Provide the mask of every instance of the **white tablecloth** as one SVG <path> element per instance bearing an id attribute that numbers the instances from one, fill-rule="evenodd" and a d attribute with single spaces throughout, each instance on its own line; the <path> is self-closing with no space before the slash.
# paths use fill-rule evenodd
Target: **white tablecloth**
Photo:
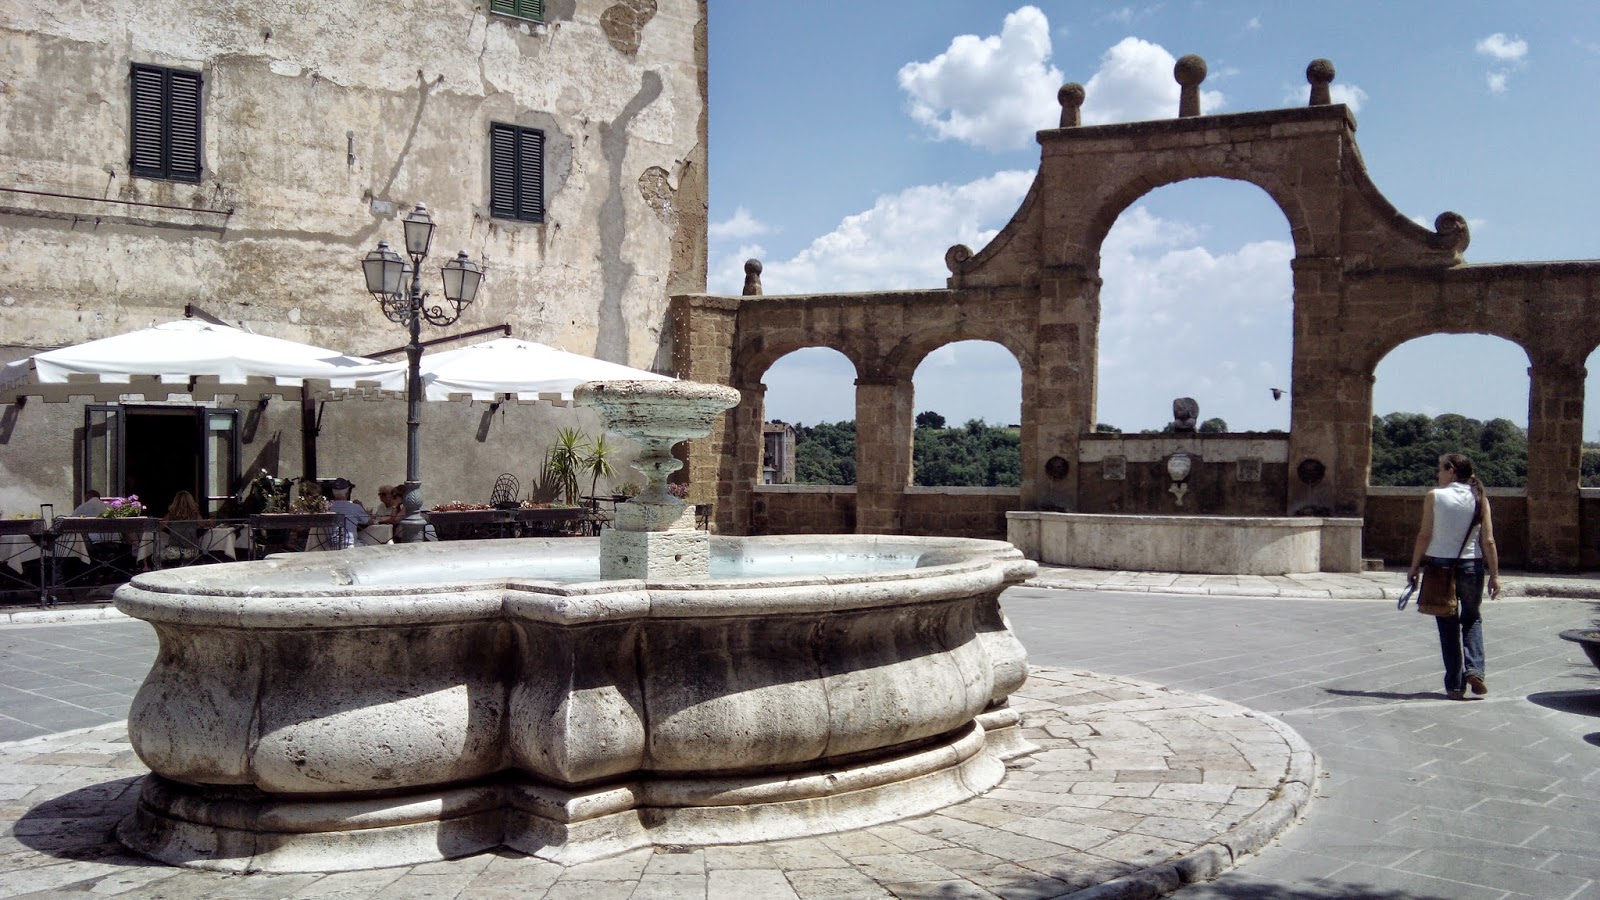
<path id="1" fill-rule="evenodd" d="M 22 573 L 24 563 L 40 559 L 42 554 L 38 545 L 30 535 L 0 535 L 0 560 L 18 573 Z"/>
<path id="2" fill-rule="evenodd" d="M 374 523 L 358 530 L 357 546 L 380 545 L 390 543 L 392 539 L 392 526 Z M 305 549 L 309 551 L 339 549 L 336 540 L 337 535 L 330 529 L 316 528 L 308 532 Z"/>

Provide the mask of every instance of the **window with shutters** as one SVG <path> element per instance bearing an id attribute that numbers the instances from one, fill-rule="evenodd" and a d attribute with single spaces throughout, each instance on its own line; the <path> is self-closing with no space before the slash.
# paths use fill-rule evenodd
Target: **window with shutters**
<path id="1" fill-rule="evenodd" d="M 490 5 L 491 12 L 538 22 L 543 21 L 543 0 L 491 0 Z"/>
<path id="2" fill-rule="evenodd" d="M 491 150 L 490 173 L 491 190 L 490 207 L 492 216 L 542 223 L 544 216 L 543 196 L 544 178 L 544 133 L 540 130 L 495 123 L 491 127 Z"/>
<path id="3" fill-rule="evenodd" d="M 201 73 L 135 64 L 131 73 L 131 172 L 137 176 L 182 181 L 196 182 L 200 180 L 202 135 L 201 124 Z"/>

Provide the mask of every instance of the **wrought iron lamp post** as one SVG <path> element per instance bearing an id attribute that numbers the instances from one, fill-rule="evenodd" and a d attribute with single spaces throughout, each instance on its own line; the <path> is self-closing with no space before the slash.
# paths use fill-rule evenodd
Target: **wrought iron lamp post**
<path id="1" fill-rule="evenodd" d="M 406 254 L 411 259 L 409 264 L 383 240 L 362 260 L 367 287 L 389 320 L 406 325 L 409 330 L 407 396 L 408 408 L 406 474 L 403 501 L 405 513 L 396 538 L 411 541 L 423 540 L 426 524 L 421 512 L 422 506 L 418 433 L 422 394 L 420 324 L 423 319 L 436 326 L 447 326 L 457 321 L 465 307 L 473 302 L 481 282 L 483 270 L 462 251 L 441 269 L 445 302 L 435 302 L 421 289 L 421 265 L 428 252 L 435 226 L 425 206 L 420 203 L 403 221 Z"/>

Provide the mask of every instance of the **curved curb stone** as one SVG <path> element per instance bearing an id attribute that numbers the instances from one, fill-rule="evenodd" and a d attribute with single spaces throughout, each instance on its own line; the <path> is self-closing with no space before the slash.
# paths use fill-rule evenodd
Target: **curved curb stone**
<path id="1" fill-rule="evenodd" d="M 362 896 L 425 895 L 446 881 L 457 896 L 629 896 L 769 897 L 808 900 L 837 896 L 1001 896 L 1149 898 L 1214 877 L 1267 845 L 1302 814 L 1316 786 L 1316 757 L 1292 728 L 1239 705 L 1138 680 L 1040 666 L 1011 698 L 1024 717 L 1024 736 L 1043 748 L 1030 757 L 1013 761 L 1005 782 L 982 796 L 921 816 L 848 832 L 751 844 L 633 850 L 589 863 L 566 866 L 518 854 L 484 854 L 418 866 L 331 874 L 230 874 L 162 866 L 134 856 L 108 839 L 111 827 L 137 803 L 140 766 L 120 724 L 0 744 L 0 780 L 14 800 L 0 802 L 0 825 L 28 850 L 4 876 L 8 889 L 112 893 L 123 896 L 324 895 L 358 888 Z"/>
<path id="2" fill-rule="evenodd" d="M 1062 896 L 1059 900 L 1143 900 L 1164 896 L 1186 885 L 1211 880 L 1238 864 L 1244 857 L 1258 852 L 1300 820 L 1314 794 L 1319 769 L 1315 752 L 1299 734 L 1280 720 L 1227 701 L 1216 700 L 1217 705 L 1232 707 L 1270 727 L 1282 738 L 1289 749 L 1288 765 L 1279 788 L 1267 803 L 1229 830 L 1181 856 L 1101 884 Z M 1157 690 L 1168 690 L 1160 685 L 1119 678 L 1127 683 L 1139 683 Z"/>

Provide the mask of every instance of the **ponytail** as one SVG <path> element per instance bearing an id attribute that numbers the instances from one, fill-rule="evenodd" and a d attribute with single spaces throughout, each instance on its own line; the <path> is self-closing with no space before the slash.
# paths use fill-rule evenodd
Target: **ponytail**
<path id="1" fill-rule="evenodd" d="M 1482 483 L 1474 474 L 1472 462 L 1467 456 L 1457 453 L 1449 453 L 1440 456 L 1440 465 L 1449 469 L 1455 474 L 1456 480 L 1469 486 L 1474 498 L 1473 524 L 1477 523 L 1482 519 L 1486 500 Z"/>

